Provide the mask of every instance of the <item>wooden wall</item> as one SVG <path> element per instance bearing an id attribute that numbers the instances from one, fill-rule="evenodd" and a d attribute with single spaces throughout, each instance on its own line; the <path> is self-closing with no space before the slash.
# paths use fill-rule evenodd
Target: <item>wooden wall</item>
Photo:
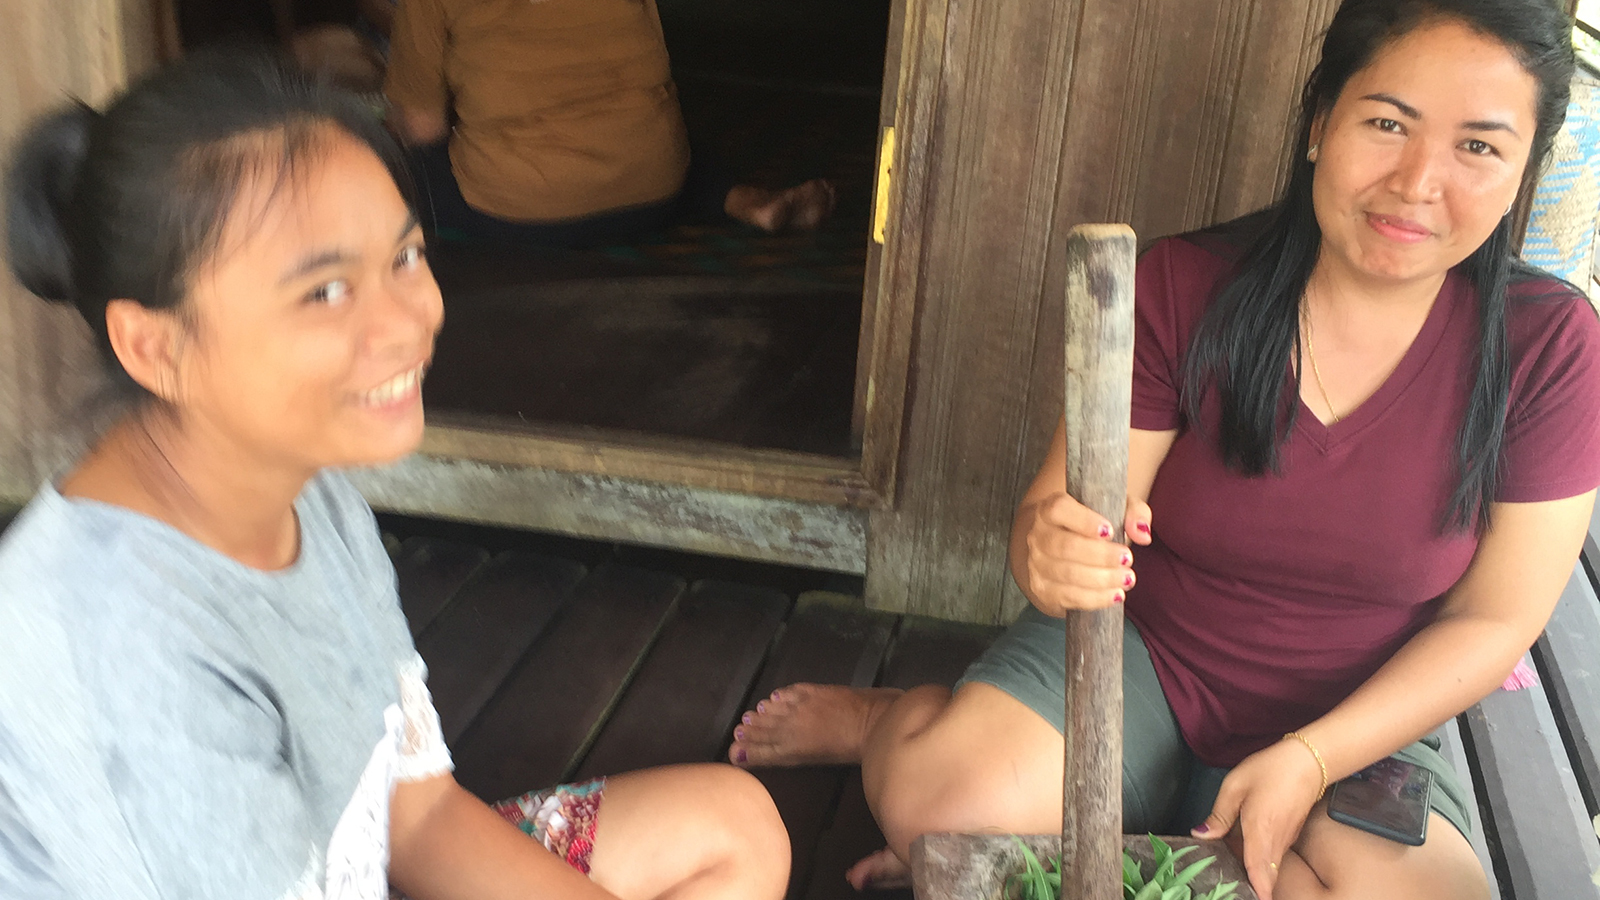
<path id="1" fill-rule="evenodd" d="M 156 52 L 154 18 L 147 0 L 6 0 L 4 29 L 0 29 L 0 153 L 8 160 L 10 148 L 26 122 L 40 112 L 76 96 L 97 104 L 115 92 L 129 75 L 153 64 Z M 71 441 L 63 427 L 100 377 L 84 323 L 73 309 L 47 306 L 20 288 L 11 278 L 8 267 L 0 266 L 0 502 L 25 500 L 69 452 Z"/>
<path id="2" fill-rule="evenodd" d="M 1269 203 L 1285 174 L 1284 146 L 1317 40 L 1336 7 L 1336 0 L 1061 0 L 1023 3 L 986 0 L 911 0 L 905 53 L 945 61 L 934 101 L 901 111 L 901 135 L 921 124 L 929 136 L 914 152 L 934 171 L 919 223 L 896 224 L 925 231 L 906 427 L 895 510 L 873 512 L 868 527 L 868 602 L 877 607 L 983 622 L 1009 621 L 1024 601 L 1006 569 L 1006 547 L 1014 506 L 1034 474 L 1061 407 L 1065 231 L 1081 221 L 1130 222 L 1144 241 L 1237 215 Z M 936 77 L 912 64 L 902 78 Z"/>

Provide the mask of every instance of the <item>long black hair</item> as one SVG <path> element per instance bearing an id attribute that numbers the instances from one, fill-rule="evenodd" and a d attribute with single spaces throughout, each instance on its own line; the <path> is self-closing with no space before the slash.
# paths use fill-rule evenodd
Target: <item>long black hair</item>
<path id="1" fill-rule="evenodd" d="M 1522 189 L 1528 189 L 1564 120 L 1574 68 L 1569 19 L 1551 0 L 1344 0 L 1325 35 L 1320 60 L 1305 85 L 1288 183 L 1281 198 L 1254 222 L 1245 252 L 1200 322 L 1184 362 L 1183 403 L 1189 422 L 1199 422 L 1203 393 L 1214 386 L 1221 404 L 1220 450 L 1229 467 L 1252 476 L 1276 470 L 1279 449 L 1292 429 L 1297 409 L 1286 389 L 1300 385 L 1289 375 L 1291 356 L 1300 372 L 1299 310 L 1323 237 L 1312 204 L 1313 163 L 1307 159 L 1312 125 L 1332 108 L 1349 78 L 1369 64 L 1381 48 L 1426 22 L 1455 20 L 1504 44 L 1538 83 L 1537 123 Z M 1485 528 L 1501 475 L 1501 453 L 1510 386 L 1505 310 L 1508 285 L 1533 273 L 1512 255 L 1514 217 L 1503 217 L 1489 238 L 1460 265 L 1477 293 L 1481 333 L 1477 374 L 1457 441 L 1458 483 L 1441 523 L 1446 530 Z"/>
<path id="2" fill-rule="evenodd" d="M 112 351 L 107 332 L 106 305 L 114 299 L 131 300 L 152 309 L 182 311 L 191 275 L 212 254 L 238 191 L 249 178 L 265 176 L 279 179 L 326 148 L 330 125 L 365 145 L 383 161 L 409 205 L 411 193 L 403 155 L 375 112 L 355 96 L 337 91 L 294 70 L 286 61 L 263 50 L 234 48 L 198 53 L 141 81 L 99 113 L 80 101 L 41 118 L 22 136 L 7 173 L 5 199 L 10 266 L 21 285 L 44 300 L 74 304 L 88 324 L 116 382 L 136 395 L 149 396 L 129 378 Z"/>

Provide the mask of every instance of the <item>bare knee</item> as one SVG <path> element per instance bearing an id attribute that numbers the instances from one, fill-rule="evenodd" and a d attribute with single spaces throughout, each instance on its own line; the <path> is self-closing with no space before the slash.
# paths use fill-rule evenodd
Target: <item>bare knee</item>
<path id="1" fill-rule="evenodd" d="M 591 876 L 603 887 L 626 900 L 681 896 L 749 900 L 777 900 L 783 895 L 789 871 L 789 841 L 783 824 L 766 789 L 750 774 L 725 764 L 696 764 L 664 767 L 615 777 L 608 783 L 597 829 Z"/>
<path id="2" fill-rule="evenodd" d="M 708 818 L 704 825 L 708 867 L 719 867 L 741 873 L 741 882 L 751 886 L 751 897 L 781 898 L 787 885 L 790 863 L 790 844 L 787 831 L 770 795 L 762 784 L 748 772 L 728 765 L 716 764 L 698 768 L 697 776 L 703 779 L 704 799 L 701 815 Z M 673 813 L 666 812 L 662 825 L 669 828 Z"/>
<path id="3" fill-rule="evenodd" d="M 905 691 L 875 720 L 863 747 L 863 768 L 869 768 L 877 762 L 875 757 L 897 752 L 905 744 L 916 741 L 941 724 L 952 704 L 953 697 L 949 689 L 936 685 L 923 685 Z"/>
<path id="4" fill-rule="evenodd" d="M 908 858 L 909 846 L 918 836 L 932 832 L 968 832 L 991 829 L 1025 833 L 1033 830 L 1023 824 L 1011 799 L 991 787 L 996 782 L 995 773 L 982 765 L 952 758 L 946 765 L 929 767 L 938 774 L 930 774 L 928 769 L 908 767 L 886 780 L 883 790 L 869 801 L 890 847 L 903 859 Z"/>
<path id="5" fill-rule="evenodd" d="M 1021 833 L 1058 831 L 1062 776 L 1061 738 L 1054 728 L 1009 696 L 987 685 L 969 685 L 953 700 L 943 692 L 910 692 L 885 715 L 862 766 L 868 801 L 892 849 L 904 859 L 913 840 L 923 833 L 942 831 L 973 831 L 995 828 Z"/>

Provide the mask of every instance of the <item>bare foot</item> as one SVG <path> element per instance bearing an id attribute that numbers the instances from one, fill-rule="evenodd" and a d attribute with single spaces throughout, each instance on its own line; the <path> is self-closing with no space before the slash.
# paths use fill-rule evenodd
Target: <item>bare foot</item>
<path id="1" fill-rule="evenodd" d="M 814 764 L 859 764 L 865 739 L 877 718 L 904 692 L 896 689 L 873 688 L 861 689 L 833 685 L 797 684 L 781 688 L 743 715 L 729 750 L 729 760 L 740 766 L 788 766 Z"/>
<path id="2" fill-rule="evenodd" d="M 787 230 L 803 231 L 816 229 L 832 214 L 836 201 L 835 189 L 827 179 L 814 179 L 779 192 L 749 185 L 739 185 L 730 190 L 725 200 L 725 212 L 732 218 L 771 233 Z"/>
<path id="3" fill-rule="evenodd" d="M 783 192 L 789 199 L 791 207 L 790 229 L 802 231 L 815 230 L 832 215 L 836 202 L 836 192 L 831 182 L 825 179 L 813 179 Z"/>
<path id="4" fill-rule="evenodd" d="M 886 847 L 856 862 L 846 873 L 845 878 L 857 891 L 902 889 L 910 887 L 912 882 L 910 867 Z"/>

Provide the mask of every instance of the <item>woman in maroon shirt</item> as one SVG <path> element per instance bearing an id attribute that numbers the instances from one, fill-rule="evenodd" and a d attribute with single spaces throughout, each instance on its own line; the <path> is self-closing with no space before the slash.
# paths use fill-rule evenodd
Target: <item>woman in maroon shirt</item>
<path id="1" fill-rule="evenodd" d="M 1126 532 L 1137 549 L 1112 542 L 1113 526 L 1065 494 L 1062 429 L 1019 509 L 1011 541 L 1011 569 L 1032 606 L 951 693 L 931 686 L 903 693 L 805 685 L 783 687 L 744 719 L 729 755 L 742 765 L 861 761 L 867 796 L 891 845 L 850 872 L 858 887 L 902 875 L 909 842 L 925 831 L 1049 832 L 1059 827 L 1063 708 L 1062 613 L 1126 602 L 1124 806 L 1128 830 L 1185 828 L 1236 841 L 1260 897 L 1487 897 L 1487 880 L 1464 835 L 1470 821 L 1451 770 L 1420 739 L 1495 689 L 1540 633 L 1576 561 L 1600 479 L 1600 321 L 1579 293 L 1514 261 L 1510 210 L 1562 124 L 1573 66 L 1567 18 L 1549 0 L 1345 0 L 1328 32 L 1306 91 L 1289 184 L 1275 207 L 1234 224 L 1158 242 L 1141 260 Z M 1422 847 L 1408 848 L 1331 821 L 1320 802 L 1325 786 L 1393 753 L 1435 771 L 1434 819 Z"/>

